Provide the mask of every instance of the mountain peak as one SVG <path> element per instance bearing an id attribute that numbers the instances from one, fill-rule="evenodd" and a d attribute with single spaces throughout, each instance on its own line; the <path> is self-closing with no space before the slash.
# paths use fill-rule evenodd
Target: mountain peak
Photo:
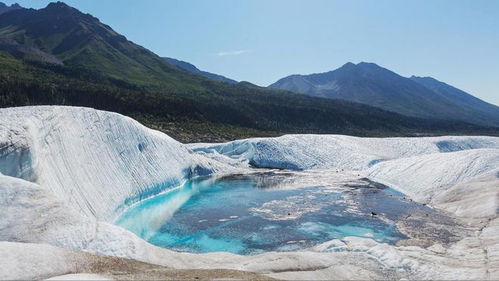
<path id="1" fill-rule="evenodd" d="M 46 12 L 53 14 L 62 15 L 70 15 L 72 16 L 82 14 L 80 15 L 84 15 L 79 10 L 63 2 L 57 1 L 59 2 L 52 2 L 47 5 L 43 10 Z"/>
<path id="2" fill-rule="evenodd" d="M 72 7 L 64 3 L 64 2 L 59 1 L 57 2 L 52 2 L 47 5 L 46 9 L 66 9 L 70 8 L 71 9 Z"/>
<path id="3" fill-rule="evenodd" d="M 338 69 L 378 69 L 383 69 L 382 67 L 374 63 L 368 62 L 360 62 L 356 64 L 351 62 L 347 62 L 342 66 Z"/>
<path id="4" fill-rule="evenodd" d="M 499 109 L 480 100 L 466 93 L 430 77 L 415 77 L 407 78 L 374 63 L 362 62 L 355 64 L 350 62 L 337 69 L 329 72 L 289 76 L 281 79 L 268 87 L 298 92 L 312 96 L 351 101 L 360 103 L 399 113 L 404 115 L 422 118 L 434 118 L 448 120 L 458 120 L 488 126 L 497 126 L 499 122 Z"/>
<path id="5" fill-rule="evenodd" d="M 426 79 L 431 80 L 438 81 L 438 80 L 432 77 L 428 76 L 421 76 L 411 75 L 413 76 L 408 77 L 413 80 L 418 79 Z"/>
<path id="6" fill-rule="evenodd" d="M 372 67 L 381 67 L 375 63 L 369 62 L 361 62 L 357 64 L 357 66 Z"/>
<path id="7" fill-rule="evenodd" d="M 45 8 L 39 9 L 23 9 L 15 12 L 8 12 L 0 18 L 0 29 L 3 29 L 0 35 L 10 39 L 16 40 L 19 44 L 24 44 L 24 40 L 33 39 L 33 44 L 29 47 L 34 47 L 47 53 L 56 56 L 63 61 L 69 60 L 76 61 L 82 65 L 89 65 L 92 63 L 99 63 L 103 61 L 103 57 L 110 57 L 109 53 L 126 52 L 130 53 L 136 50 L 146 51 L 135 45 L 126 44 L 126 38 L 120 35 L 109 27 L 103 24 L 96 18 L 88 14 L 85 14 L 61 1 L 49 3 Z M 15 33 L 22 29 L 24 36 L 21 41 Z M 93 52 L 95 61 L 92 62 L 88 57 L 88 52 Z M 17 28 L 5 29 L 5 27 L 13 27 Z"/>
<path id="8" fill-rule="evenodd" d="M 15 10 L 23 9 L 24 8 L 17 3 L 15 3 L 9 6 L 2 2 L 0 2 L 0 14 L 4 14 L 3 13 Z"/>

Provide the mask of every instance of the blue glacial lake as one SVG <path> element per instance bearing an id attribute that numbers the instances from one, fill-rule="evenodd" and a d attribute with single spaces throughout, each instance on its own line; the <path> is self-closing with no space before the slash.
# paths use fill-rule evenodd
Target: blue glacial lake
<path id="1" fill-rule="evenodd" d="M 291 186 L 281 183 L 287 175 L 270 173 L 232 176 L 219 179 L 198 179 L 190 181 L 181 187 L 140 202 L 129 209 L 117 220 L 116 224 L 128 229 L 154 245 L 178 251 L 201 253 L 222 251 L 246 255 L 270 251 L 289 251 L 303 249 L 333 239 L 349 236 L 368 237 L 384 243 L 393 243 L 406 237 L 397 230 L 393 222 L 402 217 L 413 209 L 422 207 L 416 204 L 402 199 L 402 195 L 385 186 L 370 182 L 365 179 L 333 188 L 326 186 Z"/>

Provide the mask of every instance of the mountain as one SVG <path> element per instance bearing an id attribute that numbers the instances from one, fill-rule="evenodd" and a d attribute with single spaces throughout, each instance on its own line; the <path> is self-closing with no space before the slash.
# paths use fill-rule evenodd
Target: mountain
<path id="1" fill-rule="evenodd" d="M 37 48 L 31 47 L 27 47 L 20 44 L 16 41 L 11 39 L 0 37 L 0 52 L 4 52 L 9 54 L 17 58 L 22 59 L 28 61 L 38 62 L 52 64 L 63 65 L 62 61 L 56 57 L 50 54 L 44 52 Z"/>
<path id="2" fill-rule="evenodd" d="M 238 83 L 237 81 L 230 79 L 221 75 L 216 74 L 200 70 L 197 67 L 190 63 L 172 58 L 166 57 L 163 58 L 169 63 L 181 69 L 189 72 L 195 74 L 203 76 L 207 78 L 222 82 L 236 84 L 234 83 Z"/>
<path id="3" fill-rule="evenodd" d="M 403 77 L 389 70 L 372 63 L 362 62 L 358 64 L 348 63 L 337 69 L 329 72 L 306 75 L 292 75 L 281 79 L 268 87 L 293 91 L 316 97 L 345 100 L 373 106 L 386 110 L 396 112 L 404 115 L 423 118 L 433 118 L 449 120 L 459 120 L 487 126 L 494 126 L 499 127 L 499 118 L 482 111 L 483 107 L 467 107 L 464 103 L 455 100 L 453 96 L 440 94 L 428 86 L 409 78 Z M 489 106 L 488 111 L 498 112 Z"/>
<path id="4" fill-rule="evenodd" d="M 311 97 L 290 92 L 260 87 L 244 82 L 235 84 L 223 83 L 179 69 L 147 49 L 128 40 L 123 36 L 91 15 L 82 13 L 60 1 L 41 9 L 17 9 L 0 15 L 0 36 L 5 42 L 0 54 L 0 106 L 5 107 L 28 105 L 66 105 L 83 106 L 121 113 L 134 118 L 148 126 L 167 133 L 180 141 L 191 142 L 216 142 L 238 138 L 261 136 L 273 136 L 288 133 L 331 133 L 372 136 L 432 135 L 439 134 L 499 134 L 498 130 L 459 122 L 412 118 L 373 107 L 351 102 Z M 425 88 L 415 82 L 410 82 L 421 88 Z"/>
<path id="5" fill-rule="evenodd" d="M 16 10 L 24 8 L 23 7 L 16 3 L 9 6 L 1 2 L 0 3 L 0 14 L 2 14 L 11 11 Z"/>
<path id="6" fill-rule="evenodd" d="M 96 18 L 88 14 L 84 14 L 62 2 L 51 3 L 45 8 L 37 10 L 31 9 L 20 9 L 4 14 L 0 18 L 0 35 L 16 41 L 24 46 L 37 48 L 44 52 L 54 55 L 66 64 L 97 72 L 107 77 L 145 86 L 152 84 L 167 87 L 174 87 L 182 81 L 187 81 L 178 86 L 189 88 L 189 84 L 195 84 L 190 77 L 181 72 L 150 51 L 128 40 L 108 26 L 102 23 Z"/>
<path id="7" fill-rule="evenodd" d="M 430 77 L 423 77 L 411 76 L 410 79 L 422 85 L 443 97 L 451 101 L 471 114 L 475 114 L 477 119 L 480 118 L 484 124 L 488 122 L 486 121 L 499 120 L 499 107 L 481 100 L 466 92 Z M 496 126 L 499 123 L 495 122 Z"/>

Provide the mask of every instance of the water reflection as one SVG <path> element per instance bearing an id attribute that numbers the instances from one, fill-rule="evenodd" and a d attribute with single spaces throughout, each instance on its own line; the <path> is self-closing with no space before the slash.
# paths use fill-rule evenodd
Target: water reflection
<path id="1" fill-rule="evenodd" d="M 319 177 L 304 174 L 273 171 L 246 175 L 235 175 L 219 179 L 199 179 L 188 182 L 182 187 L 142 202 L 128 210 L 116 223 L 130 230 L 155 245 L 180 251 L 201 252 L 226 251 L 241 254 L 253 254 L 265 251 L 284 251 L 300 249 L 333 239 L 348 236 L 368 237 L 381 242 L 393 243 L 405 237 L 396 229 L 391 221 L 400 217 L 404 212 L 421 206 L 401 200 L 399 195 L 384 186 L 350 175 L 335 175 L 336 171 L 328 171 L 335 176 L 321 182 L 328 184 L 317 185 Z"/>

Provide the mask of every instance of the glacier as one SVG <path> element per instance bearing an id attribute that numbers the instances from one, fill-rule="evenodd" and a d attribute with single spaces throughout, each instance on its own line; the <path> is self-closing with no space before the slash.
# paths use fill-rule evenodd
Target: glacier
<path id="1" fill-rule="evenodd" d="M 19 107 L 0 111 L 2 126 L 0 130 L 0 142 L 1 152 L 0 173 L 38 183 L 47 188 L 67 203 L 74 206 L 88 216 L 108 221 L 112 220 L 120 208 L 170 187 L 177 186 L 190 177 L 210 174 L 221 170 L 230 171 L 225 165 L 194 154 L 182 145 L 166 135 L 147 128 L 132 119 L 113 113 L 98 111 L 86 108 L 54 107 Z"/>
<path id="2" fill-rule="evenodd" d="M 78 107 L 38 106 L 0 109 L 0 211 L 3 216 L 0 223 L 0 250 L 6 255 L 0 255 L 0 265 L 7 270 L 0 271 L 0 279 L 38 279 L 73 273 L 96 273 L 81 264 L 94 254 L 131 259 L 177 269 L 231 269 L 255 272 L 276 278 L 291 279 L 401 279 L 499 279 L 499 138 L 480 136 L 453 136 L 410 138 L 362 138 L 338 135 L 290 135 L 274 138 L 255 138 L 218 144 L 181 144 L 163 133 L 149 129 L 132 119 L 119 114 Z M 345 174 L 359 178 L 364 177 L 389 185 L 413 200 L 446 212 L 463 222 L 471 234 L 450 245 L 435 244 L 430 246 L 417 244 L 395 245 L 382 244 L 368 238 L 349 237 L 330 241 L 309 249 L 293 252 L 269 252 L 253 256 L 240 256 L 226 253 L 193 254 L 176 252 L 154 246 L 113 223 L 122 212 L 136 202 L 180 186 L 187 180 L 199 176 L 219 176 L 238 173 L 251 173 L 255 168 L 284 169 L 311 175 L 317 181 L 327 181 Z M 38 270 L 15 270 L 33 267 Z M 53 263 L 45 261 L 49 256 Z"/>
<path id="3" fill-rule="evenodd" d="M 339 135 L 286 135 L 278 138 L 258 138 L 236 141 L 220 144 L 192 144 L 188 145 L 192 150 L 213 159 L 227 163 L 235 167 L 247 167 L 304 170 L 338 170 L 354 172 L 394 188 L 420 202 L 427 203 L 438 194 L 448 190 L 456 185 L 486 174 L 499 174 L 499 137 L 469 136 L 426 137 L 414 138 L 363 138 Z M 489 211 L 495 210 L 492 205 Z"/>

